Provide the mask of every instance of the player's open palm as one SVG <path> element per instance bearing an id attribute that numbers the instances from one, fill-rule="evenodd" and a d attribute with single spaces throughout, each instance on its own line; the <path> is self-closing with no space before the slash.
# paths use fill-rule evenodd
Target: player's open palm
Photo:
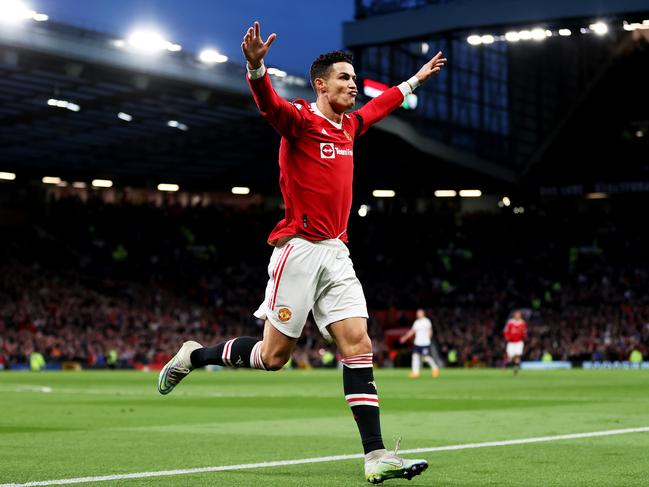
<path id="1" fill-rule="evenodd" d="M 422 67 L 415 75 L 421 83 L 440 72 L 441 69 L 445 66 L 447 59 L 442 57 L 442 52 L 440 51 L 429 61 L 425 64 Z"/>
<path id="2" fill-rule="evenodd" d="M 258 21 L 255 21 L 252 27 L 249 28 L 244 36 L 241 46 L 247 61 L 251 68 L 255 69 L 259 67 L 265 55 L 276 38 L 276 34 L 274 33 L 270 34 L 265 42 L 262 40 L 260 29 L 260 25 Z"/>

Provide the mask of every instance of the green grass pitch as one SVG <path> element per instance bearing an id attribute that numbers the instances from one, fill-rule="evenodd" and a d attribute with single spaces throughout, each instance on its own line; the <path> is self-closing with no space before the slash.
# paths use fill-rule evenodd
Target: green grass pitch
<path id="1" fill-rule="evenodd" d="M 160 396 L 156 390 L 157 373 L 106 371 L 24 373 L 0 372 L 0 484 L 275 461 L 358 453 L 362 452 L 356 427 L 342 394 L 341 372 L 337 370 L 265 372 L 249 371 L 194 372 L 169 396 Z M 443 370 L 441 378 L 408 379 L 406 370 L 376 370 L 385 443 L 389 449 L 397 436 L 402 436 L 402 450 L 649 426 L 649 371 L 581 370 L 544 372 L 524 371 L 515 379 L 509 370 Z M 621 435 L 407 455 L 427 459 L 431 468 L 411 481 L 386 481 L 385 486 L 649 486 L 649 431 Z M 109 481 L 101 485 L 328 486 L 359 486 L 366 485 L 360 458 L 343 461 L 172 476 Z"/>

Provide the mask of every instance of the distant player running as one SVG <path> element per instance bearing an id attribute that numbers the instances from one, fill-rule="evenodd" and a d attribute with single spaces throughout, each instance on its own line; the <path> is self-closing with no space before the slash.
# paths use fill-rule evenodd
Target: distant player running
<path id="1" fill-rule="evenodd" d="M 432 350 L 433 344 L 432 340 L 433 334 L 433 329 L 431 321 L 427 318 L 423 309 L 418 309 L 416 313 L 416 318 L 411 329 L 399 339 L 401 344 L 405 343 L 414 336 L 414 348 L 411 361 L 411 371 L 409 375 L 412 379 L 420 377 L 421 359 L 431 367 L 433 378 L 439 377 L 439 367 L 432 355 Z"/>
<path id="2" fill-rule="evenodd" d="M 278 371 L 289 359 L 311 310 L 321 333 L 333 336 L 342 358 L 344 393 L 358 426 L 365 454 L 365 476 L 370 483 L 379 483 L 390 478 L 410 478 L 423 472 L 429 466 L 425 460 L 406 460 L 386 451 L 382 439 L 379 417 L 379 402 L 374 380 L 372 345 L 367 332 L 367 310 L 362 288 L 355 274 L 347 247 L 347 225 L 352 202 L 353 153 L 355 138 L 363 134 L 374 124 L 395 110 L 416 87 L 440 71 L 446 61 L 439 53 L 427 63 L 409 80 L 387 90 L 355 112 L 345 113 L 355 105 L 357 93 L 356 79 L 351 56 L 341 51 L 320 55 L 310 68 L 311 82 L 317 96 L 315 104 L 301 99 L 291 103 L 278 96 L 273 87 L 263 60 L 277 35 L 272 33 L 264 43 L 259 23 L 255 22 L 243 38 L 242 49 L 247 61 L 248 80 L 253 97 L 261 113 L 282 137 L 279 151 L 280 185 L 285 205 L 285 216 L 270 234 L 268 242 L 275 247 L 268 268 L 269 277 L 264 300 L 254 315 L 265 320 L 263 339 L 242 336 L 206 349 L 194 341 L 186 342 L 160 373 L 158 387 L 160 393 L 167 394 L 194 368 L 210 364 Z"/>
<path id="3" fill-rule="evenodd" d="M 522 358 L 524 347 L 524 341 L 527 337 L 527 327 L 526 323 L 522 318 L 522 313 L 518 310 L 513 313 L 512 318 L 508 320 L 503 333 L 507 342 L 506 353 L 508 363 L 513 363 L 514 375 L 517 375 L 520 368 L 521 356 Z"/>

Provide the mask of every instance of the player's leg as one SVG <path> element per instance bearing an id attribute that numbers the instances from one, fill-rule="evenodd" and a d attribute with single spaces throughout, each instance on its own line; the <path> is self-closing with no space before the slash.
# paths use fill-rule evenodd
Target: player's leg
<path id="1" fill-rule="evenodd" d="M 365 478 L 372 483 L 379 483 L 391 478 L 410 478 L 423 472 L 429 465 L 425 460 L 406 460 L 386 451 L 382 439 L 380 423 L 378 394 L 373 373 L 372 344 L 367 332 L 367 323 L 365 318 L 356 317 L 344 319 L 331 324 L 326 328 L 333 337 L 342 356 L 344 393 L 358 427 L 365 454 Z"/>
<path id="2" fill-rule="evenodd" d="M 439 376 L 439 368 L 437 364 L 433 358 L 430 352 L 430 349 L 427 349 L 425 353 L 422 356 L 423 361 L 430 366 L 432 376 L 435 378 Z"/>
<path id="3" fill-rule="evenodd" d="M 411 362 L 411 371 L 409 377 L 413 378 L 417 378 L 420 376 L 421 360 L 421 356 L 419 352 L 415 349 L 412 353 Z"/>

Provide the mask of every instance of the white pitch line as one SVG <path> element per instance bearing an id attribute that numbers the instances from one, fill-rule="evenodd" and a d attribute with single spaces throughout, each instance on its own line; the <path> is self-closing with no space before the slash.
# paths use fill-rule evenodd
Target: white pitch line
<path id="1" fill-rule="evenodd" d="M 357 459 L 363 458 L 364 454 L 350 454 L 348 455 L 341 455 L 257 463 L 184 469 L 144 472 L 53 480 L 37 481 L 22 483 L 0 484 L 0 487 L 25 487 L 55 485 L 62 485 L 93 482 L 107 481 L 194 474 L 224 471 L 274 467 Z M 607 436 L 645 432 L 649 432 L 649 427 L 632 428 L 603 431 L 539 437 L 511 440 L 464 444 L 404 450 L 400 452 L 404 454 L 449 451 L 490 447 L 516 445 Z"/>

